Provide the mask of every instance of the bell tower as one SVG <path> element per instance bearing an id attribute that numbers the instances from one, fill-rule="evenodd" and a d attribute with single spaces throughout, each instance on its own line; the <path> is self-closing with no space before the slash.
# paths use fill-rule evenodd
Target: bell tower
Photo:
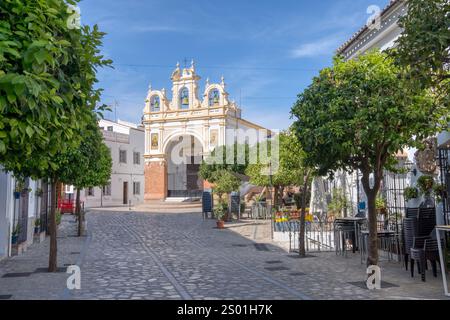
<path id="1" fill-rule="evenodd" d="M 198 82 L 201 78 L 196 74 L 194 61 L 192 60 L 190 69 L 186 67 L 181 70 L 178 62 L 176 68 L 174 71 L 171 78 L 172 82 L 172 95 L 171 110 L 186 110 L 200 108 L 202 104 L 198 98 Z"/>

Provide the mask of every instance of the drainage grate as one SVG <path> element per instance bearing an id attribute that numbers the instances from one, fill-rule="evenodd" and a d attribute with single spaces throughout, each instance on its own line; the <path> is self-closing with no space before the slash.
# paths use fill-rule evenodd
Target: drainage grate
<path id="1" fill-rule="evenodd" d="M 247 245 L 245 244 L 232 244 L 233 247 L 247 247 Z"/>
<path id="2" fill-rule="evenodd" d="M 39 268 L 35 269 L 34 273 L 49 273 L 47 267 L 43 267 L 45 268 Z M 65 273 L 67 269 L 67 268 L 62 267 L 58 267 L 56 271 L 58 273 Z"/>
<path id="3" fill-rule="evenodd" d="M 70 252 L 71 255 L 76 255 L 80 254 L 80 252 Z"/>
<path id="4" fill-rule="evenodd" d="M 364 289 L 368 289 L 365 281 L 359 281 L 355 282 L 349 282 L 347 283 L 358 287 Z M 383 281 L 381 281 L 381 288 L 383 289 L 397 287 L 401 287 L 398 285 Z"/>
<path id="5" fill-rule="evenodd" d="M 29 272 L 24 272 L 20 273 L 8 273 L 3 275 L 2 278 L 12 278 L 23 277 L 27 277 L 31 275 L 31 273 Z"/>
<path id="6" fill-rule="evenodd" d="M 281 271 L 290 270 L 289 268 L 282 266 L 278 267 L 265 267 L 266 270 L 271 271 Z"/>
<path id="7" fill-rule="evenodd" d="M 293 276 L 303 276 L 307 274 L 300 272 L 299 272 L 293 272 L 288 275 Z"/>
<path id="8" fill-rule="evenodd" d="M 263 244 L 258 243 L 254 244 L 254 245 L 256 249 L 256 250 L 261 251 L 269 251 L 269 249 L 266 244 Z"/>
<path id="9" fill-rule="evenodd" d="M 7 300 L 12 298 L 12 295 L 0 295 L 0 300 Z"/>
<path id="10" fill-rule="evenodd" d="M 279 260 L 268 260 L 270 261 L 265 261 L 265 263 L 270 264 L 278 264 L 283 262 Z"/>

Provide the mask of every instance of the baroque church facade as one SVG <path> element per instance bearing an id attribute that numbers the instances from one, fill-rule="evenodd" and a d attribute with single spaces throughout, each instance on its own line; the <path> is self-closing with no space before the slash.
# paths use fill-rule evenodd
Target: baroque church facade
<path id="1" fill-rule="evenodd" d="M 258 140 L 263 133 L 267 139 L 270 131 L 241 117 L 241 110 L 235 102 L 230 99 L 223 76 L 220 83 L 210 83 L 208 78 L 202 91 L 199 86 L 200 76 L 197 75 L 194 60 L 190 67 L 181 68 L 178 63 L 171 76 L 172 87 L 170 100 L 165 89 L 155 90 L 150 87 L 146 98 L 143 119 L 145 130 L 145 200 L 164 200 L 171 197 L 199 197 L 208 182 L 201 181 L 198 172 L 202 159 L 218 146 L 235 143 L 233 141 L 244 142 L 239 140 L 250 129 L 260 133 Z M 230 131 L 244 133 L 233 136 L 228 135 Z"/>

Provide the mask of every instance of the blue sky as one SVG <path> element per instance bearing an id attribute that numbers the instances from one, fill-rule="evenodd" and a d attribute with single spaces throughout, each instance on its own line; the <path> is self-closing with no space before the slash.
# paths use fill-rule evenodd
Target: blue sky
<path id="1" fill-rule="evenodd" d="M 289 113 L 297 95 L 310 83 L 311 79 L 321 68 L 330 65 L 335 50 L 366 22 L 369 16 L 366 9 L 371 5 L 386 6 L 389 0 L 282 0 L 276 1 L 254 0 L 229 0 L 225 1 L 197 0 L 85 0 L 80 3 L 82 23 L 91 25 L 96 23 L 107 34 L 104 40 L 103 54 L 114 61 L 114 69 L 104 69 L 99 72 L 100 87 L 104 88 L 103 103 L 112 104 L 117 101 L 117 119 L 139 123 L 149 84 L 156 89 L 166 88 L 170 92 L 171 85 L 170 76 L 178 60 L 183 67 L 184 59 L 196 61 L 197 73 L 202 77 L 200 88 L 202 93 L 206 78 L 218 83 L 223 74 L 231 98 L 241 103 L 244 118 L 272 129 L 286 129 L 292 121 Z M 106 118 L 115 119 L 115 114 L 106 114 Z"/>

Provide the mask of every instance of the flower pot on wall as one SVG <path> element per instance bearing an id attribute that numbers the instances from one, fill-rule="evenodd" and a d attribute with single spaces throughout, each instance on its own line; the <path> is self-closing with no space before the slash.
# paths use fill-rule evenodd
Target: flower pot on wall
<path id="1" fill-rule="evenodd" d="M 14 194 L 14 198 L 16 199 L 20 199 L 20 197 L 21 193 L 17 191 L 15 191 Z"/>
<path id="2" fill-rule="evenodd" d="M 12 235 L 11 238 L 11 244 L 13 245 L 17 244 L 18 240 L 18 235 Z"/>

